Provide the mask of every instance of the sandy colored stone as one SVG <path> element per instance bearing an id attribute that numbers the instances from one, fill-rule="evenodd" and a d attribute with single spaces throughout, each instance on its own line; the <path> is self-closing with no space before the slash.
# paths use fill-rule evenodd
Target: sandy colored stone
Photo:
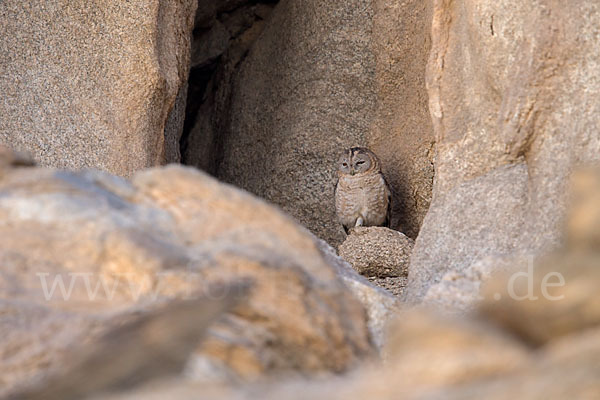
<path id="1" fill-rule="evenodd" d="M 369 277 L 396 277 L 407 276 L 410 257 L 414 243 L 411 239 L 400 232 L 383 227 L 357 227 L 352 229 L 346 239 L 339 247 L 339 254 L 345 260 L 361 275 Z"/>
<path id="2" fill-rule="evenodd" d="M 571 191 L 569 212 L 567 223 L 567 239 L 569 247 L 574 250 L 579 249 L 596 250 L 600 250 L 600 166 L 589 166 L 581 168 L 574 172 L 571 180 L 570 191 Z"/>
<path id="3" fill-rule="evenodd" d="M 186 107 L 176 106 L 176 99 L 188 77 L 190 38 L 197 2 L 192 0 L 176 1 L 140 0 L 99 5 L 93 2 L 81 1 L 53 0 L 42 3 L 33 1 L 7 2 L 0 3 L 0 90 L 3 100 L 0 104 L 0 142 L 31 153 L 42 165 L 73 168 L 99 168 L 120 175 L 130 175 L 136 170 L 174 160 L 181 127 L 173 113 L 183 114 Z"/>
<path id="4" fill-rule="evenodd" d="M 222 160 L 217 170 L 217 177 L 243 188 L 280 206 L 319 236 L 331 243 L 343 237 L 343 230 L 336 222 L 333 196 L 335 181 L 335 163 L 345 148 L 365 142 L 375 104 L 374 77 L 374 57 L 369 48 L 372 12 L 371 3 L 361 0 L 324 2 L 312 0 L 294 1 L 284 0 L 279 2 L 270 17 L 266 27 L 237 71 L 231 94 L 229 118 L 222 130 Z"/>
<path id="5" fill-rule="evenodd" d="M 439 399 L 466 400 L 486 399 L 505 400 L 517 398 L 561 400 L 568 398 L 597 398 L 600 394 L 600 384 L 597 378 L 600 371 L 600 333 L 597 329 L 566 337 L 564 340 L 552 344 L 537 358 L 535 367 L 523 370 L 519 373 L 482 382 L 464 387 L 441 391 L 419 398 L 431 400 Z"/>
<path id="6" fill-rule="evenodd" d="M 577 165 L 599 160 L 600 138 L 598 132 L 600 109 L 596 94 L 600 87 L 593 65 L 599 63 L 600 45 L 596 39 L 600 16 L 596 2 L 584 0 L 573 5 L 551 1 L 471 1 L 457 2 L 437 0 L 433 3 L 432 50 L 427 71 L 429 102 L 436 140 L 435 181 L 431 206 L 415 245 L 407 290 L 411 299 L 418 301 L 423 298 L 429 286 L 437 283 L 446 272 L 464 270 L 478 258 L 516 253 L 542 253 L 558 247 L 564 239 L 563 226 L 567 208 L 569 175 Z"/>
<path id="7" fill-rule="evenodd" d="M 424 228 L 415 242 L 409 272 L 409 281 L 407 289 L 408 300 L 420 299 L 425 295 L 430 287 L 440 282 L 445 274 L 457 271 L 466 271 L 471 264 L 491 255 L 510 254 L 517 251 L 522 244 L 519 233 L 526 217 L 523 206 L 527 201 L 527 174 L 526 165 L 506 165 L 482 176 L 455 187 L 444 196 L 436 197 L 426 218 Z M 497 225 L 502 217 L 504 224 Z"/>
<path id="8" fill-rule="evenodd" d="M 0 344 L 0 373 L 4 390 L 37 380 L 60 369 L 74 343 L 93 347 L 96 339 L 115 317 L 137 310 L 149 310 L 168 299 L 183 298 L 195 294 L 218 298 L 227 294 L 215 289 L 214 285 L 243 280 L 253 285 L 249 298 L 209 329 L 207 339 L 197 351 L 198 356 L 224 367 L 227 373 L 237 378 L 254 379 L 274 373 L 316 373 L 343 372 L 375 352 L 370 340 L 364 308 L 340 280 L 334 268 L 325 261 L 313 237 L 277 209 L 246 193 L 223 184 L 193 169 L 173 166 L 139 172 L 129 181 L 100 172 L 73 172 L 35 168 L 11 168 L 0 178 L 0 288 L 3 340 Z M 64 290 L 57 283 L 57 279 L 64 283 Z"/>
<path id="9" fill-rule="evenodd" d="M 74 400 L 84 398 L 88 395 L 105 391 L 123 390 L 152 380 L 181 374 L 189 358 L 189 354 L 198 344 L 207 331 L 207 327 L 229 310 L 246 296 L 248 287 L 240 285 L 228 288 L 228 294 L 220 298 L 203 297 L 174 301 L 142 313 L 122 316 L 122 321 L 110 321 L 105 333 L 99 336 L 93 345 L 82 343 L 72 343 L 61 369 L 55 374 L 33 386 L 11 395 L 10 399 Z M 118 362 L 114 361 L 118 354 Z"/>
<path id="10" fill-rule="evenodd" d="M 586 329 L 600 324 L 600 297 L 596 288 L 600 281 L 600 255 L 596 253 L 578 253 L 574 254 L 554 254 L 519 265 L 513 270 L 498 277 L 487 285 L 484 294 L 485 301 L 480 308 L 487 316 L 530 343 L 541 345 L 553 339 Z"/>
<path id="11" fill-rule="evenodd" d="M 287 400 L 314 399 L 356 400 L 363 399 L 388 400 L 397 399 L 421 399 L 432 393 L 450 391 L 454 386 L 463 387 L 471 382 L 484 381 L 503 374 L 520 373 L 529 367 L 530 355 L 525 347 L 484 324 L 445 318 L 421 310 L 403 314 L 393 326 L 395 332 L 387 346 L 388 355 L 385 364 L 367 364 L 363 368 L 344 377 L 327 381 L 289 380 L 265 383 L 239 388 L 210 388 L 205 398 L 213 400 L 283 399 Z M 152 399 L 168 398 L 181 399 L 188 398 L 202 387 L 179 381 L 141 388 L 137 392 L 97 398 L 102 399 L 120 400 L 141 398 Z"/>
<path id="12" fill-rule="evenodd" d="M 319 239 L 318 244 L 326 262 L 334 267 L 345 284 L 359 300 L 363 305 L 367 312 L 369 331 L 370 329 L 371 339 L 378 349 L 382 349 L 385 339 L 387 326 L 399 310 L 400 304 L 400 300 L 392 295 L 398 294 L 393 290 L 384 290 L 375 282 L 366 279 L 357 273 L 348 262 L 336 254 L 335 250 L 324 241 Z"/>
<path id="13" fill-rule="evenodd" d="M 425 71 L 431 46 L 431 33 L 432 2 L 419 0 L 398 1 L 376 0 L 373 4 L 372 50 L 375 56 L 376 67 L 375 80 L 377 102 L 371 127 L 368 134 L 368 145 L 378 156 L 381 161 L 386 179 L 393 189 L 391 227 L 402 232 L 412 239 L 416 238 L 430 204 L 434 173 L 434 134 L 428 107 L 428 97 L 425 82 Z"/>

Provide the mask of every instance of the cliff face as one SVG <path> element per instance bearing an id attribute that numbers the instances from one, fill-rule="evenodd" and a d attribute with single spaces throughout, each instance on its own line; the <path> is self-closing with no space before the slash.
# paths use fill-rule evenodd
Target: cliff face
<path id="1" fill-rule="evenodd" d="M 3 1 L 0 5 L 0 123 L 0 142 L 31 153 L 44 165 L 66 168 L 99 168 L 120 175 L 129 175 L 139 169 L 179 159 L 179 138 L 185 110 L 185 90 L 189 66 L 190 38 L 197 3 L 193 0 L 179 1 L 144 0 L 106 4 L 99 2 L 54 0 L 42 3 Z"/>
<path id="2" fill-rule="evenodd" d="M 597 100 L 599 84 L 595 71 L 600 59 L 600 44 L 597 39 L 600 14 L 594 1 L 580 1 L 568 4 L 555 1 L 506 1 L 495 2 L 465 1 L 435 1 L 432 29 L 432 50 L 427 73 L 429 100 L 436 141 L 436 174 L 432 204 L 415 246 L 409 278 L 409 295 L 418 300 L 448 272 L 464 271 L 485 257 L 505 257 L 517 253 L 534 253 L 555 248 L 561 243 L 568 189 L 568 178 L 574 166 L 600 160 L 600 106 Z"/>

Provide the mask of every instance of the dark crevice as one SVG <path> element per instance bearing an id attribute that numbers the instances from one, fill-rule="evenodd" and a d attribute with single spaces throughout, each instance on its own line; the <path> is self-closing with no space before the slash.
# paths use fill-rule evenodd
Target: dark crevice
<path id="1" fill-rule="evenodd" d="M 186 154 L 188 148 L 189 136 L 196 122 L 196 118 L 203 102 L 205 93 L 208 86 L 215 73 L 219 61 L 217 60 L 203 67 L 191 69 L 188 80 L 188 93 L 183 131 L 180 141 L 181 155 Z M 185 160 L 181 161 L 185 164 Z"/>
<path id="2" fill-rule="evenodd" d="M 252 32 L 262 27 L 278 0 L 225 0 L 200 0 L 196 26 L 193 32 L 192 55 L 192 63 L 189 76 L 187 101 L 184 125 L 180 142 L 181 162 L 188 165 L 192 165 L 202 169 L 216 176 L 223 157 L 223 148 L 227 129 L 231 92 L 235 74 L 246 57 L 256 37 Z"/>

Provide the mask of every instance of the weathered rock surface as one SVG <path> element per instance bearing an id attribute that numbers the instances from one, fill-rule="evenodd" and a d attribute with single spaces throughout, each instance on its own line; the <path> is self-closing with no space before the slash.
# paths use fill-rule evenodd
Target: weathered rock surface
<path id="1" fill-rule="evenodd" d="M 74 168 L 99 168 L 120 175 L 129 175 L 139 169 L 178 159 L 178 144 L 185 105 L 175 103 L 179 92 L 184 91 L 189 69 L 190 39 L 197 2 L 193 0 L 177 1 L 139 0 L 131 2 L 116 2 L 100 6 L 94 2 L 55 0 L 47 2 L 24 1 L 0 3 L 0 115 L 0 142 L 31 153 L 43 165 Z M 179 98 L 185 100 L 184 93 Z"/>
<path id="2" fill-rule="evenodd" d="M 505 274 L 486 287 L 484 295 L 485 301 L 480 308 L 491 318 L 528 342 L 537 345 L 543 344 L 562 336 L 600 325 L 600 295 L 596 289 L 600 279 L 600 256 L 596 253 L 579 253 L 575 254 L 556 254 L 539 259 L 529 265 L 523 265 L 509 274 Z"/>
<path id="3" fill-rule="evenodd" d="M 463 270 L 480 257 L 541 252 L 558 247 L 564 238 L 562 226 L 566 212 L 568 175 L 577 164 L 600 159 L 600 136 L 598 132 L 600 109 L 596 94 L 600 88 L 593 65 L 600 61 L 600 45 L 597 39 L 600 14 L 595 1 L 580 1 L 577 6 L 552 1 L 526 2 L 513 0 L 456 2 L 435 0 L 432 30 L 432 51 L 428 66 L 427 79 L 430 107 L 436 139 L 436 174 L 432 204 L 415 246 L 409 279 L 408 298 L 417 301 L 422 299 L 430 286 L 437 283 L 446 272 Z"/>
<path id="4" fill-rule="evenodd" d="M 271 13 L 263 11 L 267 5 L 250 3 L 249 8 L 239 2 L 223 2 L 221 8 L 205 3 L 204 21 L 209 21 L 208 14 L 213 15 L 213 23 L 204 22 L 205 41 L 201 51 L 204 60 L 215 59 L 215 54 L 221 53 L 219 60 L 198 73 L 204 78 L 198 116 L 185 139 L 184 161 L 209 171 L 220 178 L 250 191 L 280 206 L 316 234 L 336 247 L 345 237 L 334 213 L 335 164 L 343 149 L 355 145 L 371 145 L 382 160 L 385 174 L 395 191 L 394 224 L 414 238 L 429 204 L 433 173 L 431 158 L 432 129 L 427 110 L 424 70 L 429 47 L 430 10 L 426 2 L 410 1 L 393 6 L 362 0 L 324 2 L 316 0 L 289 1 L 281 0 Z M 229 45 L 225 51 L 225 35 L 222 28 L 228 23 L 244 33 L 230 31 Z M 230 19 L 249 22 L 231 24 Z"/>
<path id="5" fill-rule="evenodd" d="M 336 220 L 333 196 L 335 181 L 335 163 L 344 148 L 365 142 L 375 104 L 375 93 L 373 84 L 375 60 L 370 49 L 372 9 L 369 2 L 362 0 L 324 2 L 315 0 L 297 1 L 282 0 L 274 9 L 267 25 L 238 70 L 232 93 L 228 125 L 223 141 L 223 159 L 217 171 L 218 177 L 258 195 L 280 206 L 328 242 L 343 237 L 343 232 Z"/>
<path id="6" fill-rule="evenodd" d="M 196 293 L 219 297 L 227 293 L 214 292 L 215 284 L 244 280 L 253 284 L 249 298 L 209 329 L 208 335 L 196 354 L 234 376 L 251 379 L 271 373 L 295 373 L 342 372 L 372 353 L 364 308 L 338 278 L 333 267 L 325 262 L 313 238 L 293 221 L 262 201 L 193 170 L 173 166 L 137 173 L 130 182 L 101 172 L 78 173 L 34 168 L 10 168 L 0 179 L 0 290 L 4 339 L 0 343 L 0 354 L 4 354 L 0 375 L 5 389 L 37 379 L 60 368 L 68 349 L 80 342 L 92 347 L 98 334 L 120 315 L 138 310 L 150 310 L 158 303 Z"/>
<path id="7" fill-rule="evenodd" d="M 385 335 L 387 326 L 399 310 L 400 302 L 398 298 L 388 291 L 382 289 L 382 288 L 366 279 L 357 273 L 349 263 L 336 254 L 334 249 L 322 240 L 318 239 L 318 245 L 326 262 L 334 267 L 345 284 L 360 301 L 367 311 L 368 325 L 372 339 L 376 346 L 381 349 L 385 341 Z"/>
<path id="8" fill-rule="evenodd" d="M 486 257 L 513 253 L 517 251 L 522 244 L 520 231 L 526 219 L 526 211 L 522 206 L 528 202 L 527 183 L 527 167 L 523 164 L 503 166 L 484 175 L 456 186 L 445 195 L 437 195 L 432 202 L 432 206 L 424 222 L 424 227 L 416 241 L 412 254 L 407 291 L 409 299 L 422 298 L 431 286 L 441 281 L 444 275 L 465 272 L 475 263 Z M 497 224 L 500 219 L 503 223 Z"/>
<path id="9" fill-rule="evenodd" d="M 568 284 L 562 289 L 554 286 L 552 295 L 565 294 L 565 298 L 552 304 L 547 301 L 515 301 L 508 301 L 503 313 L 512 324 L 501 323 L 495 308 L 486 306 L 477 314 L 448 317 L 420 308 L 402 312 L 391 328 L 385 349 L 386 362 L 382 365 L 368 365 L 348 376 L 324 382 L 300 380 L 265 383 L 255 386 L 232 388 L 216 387 L 203 392 L 210 400 L 231 399 L 366 399 L 475 399 L 488 398 L 497 399 L 532 398 L 536 399 L 595 398 L 600 394 L 598 375 L 600 371 L 600 331 L 594 314 L 598 307 L 596 286 L 600 283 L 600 278 L 581 263 L 564 263 L 560 271 L 565 271 Z M 161 398 L 185 399 L 205 388 L 179 380 L 142 388 L 131 393 L 97 398 L 107 400 L 145 398 L 150 399 Z M 551 340 L 537 341 L 535 349 L 530 346 L 533 333 L 546 330 L 555 334 Z M 506 278 L 496 277 L 492 286 L 506 286 Z M 557 266 L 551 258 L 542 266 L 555 271 Z M 539 286 L 541 280 L 536 276 L 533 286 Z M 588 284 L 582 284 L 586 275 Z M 515 322 L 522 329 L 515 329 Z"/>
<path id="10" fill-rule="evenodd" d="M 339 254 L 345 260 L 360 274 L 364 276 L 381 278 L 407 276 L 410 258 L 414 242 L 400 232 L 383 227 L 357 227 L 352 229 L 346 239 L 339 247 Z"/>
<path id="11" fill-rule="evenodd" d="M 241 300 L 247 293 L 246 287 L 221 287 L 228 292 L 219 298 L 204 297 L 170 302 L 153 310 L 144 312 L 139 315 L 125 315 L 122 321 L 105 321 L 110 325 L 94 344 L 82 342 L 72 343 L 63 364 L 56 374 L 34 386 L 12 395 L 10 399 L 45 400 L 77 400 L 98 392 L 122 390 L 157 379 L 181 374 L 189 358 L 189 354 L 194 350 L 210 325 Z"/>
<path id="12" fill-rule="evenodd" d="M 368 145 L 380 158 L 385 176 L 393 190 L 392 205 L 392 227 L 404 233 L 411 238 L 416 238 L 430 204 L 434 173 L 434 134 L 428 107 L 428 97 L 425 82 L 425 70 L 431 46 L 431 34 L 432 2 L 419 0 L 394 1 L 376 0 L 373 4 L 372 48 L 375 58 L 375 82 L 377 101 L 371 127 L 367 136 Z"/>
<path id="13" fill-rule="evenodd" d="M 600 249 L 600 165 L 592 165 L 579 168 L 572 176 L 570 188 L 570 205 L 567 226 L 567 236 L 568 246 L 574 250 L 587 251 Z"/>

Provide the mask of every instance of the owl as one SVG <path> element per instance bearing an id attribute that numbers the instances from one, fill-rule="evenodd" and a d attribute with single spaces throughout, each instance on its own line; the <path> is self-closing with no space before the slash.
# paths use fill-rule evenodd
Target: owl
<path id="1" fill-rule="evenodd" d="M 376 155 L 367 148 L 354 147 L 347 150 L 340 158 L 338 168 L 338 180 L 335 191 L 335 197 L 336 213 L 347 234 L 351 228 L 358 226 L 389 226 L 390 218 L 391 193 L 380 168 L 380 163 Z"/>

